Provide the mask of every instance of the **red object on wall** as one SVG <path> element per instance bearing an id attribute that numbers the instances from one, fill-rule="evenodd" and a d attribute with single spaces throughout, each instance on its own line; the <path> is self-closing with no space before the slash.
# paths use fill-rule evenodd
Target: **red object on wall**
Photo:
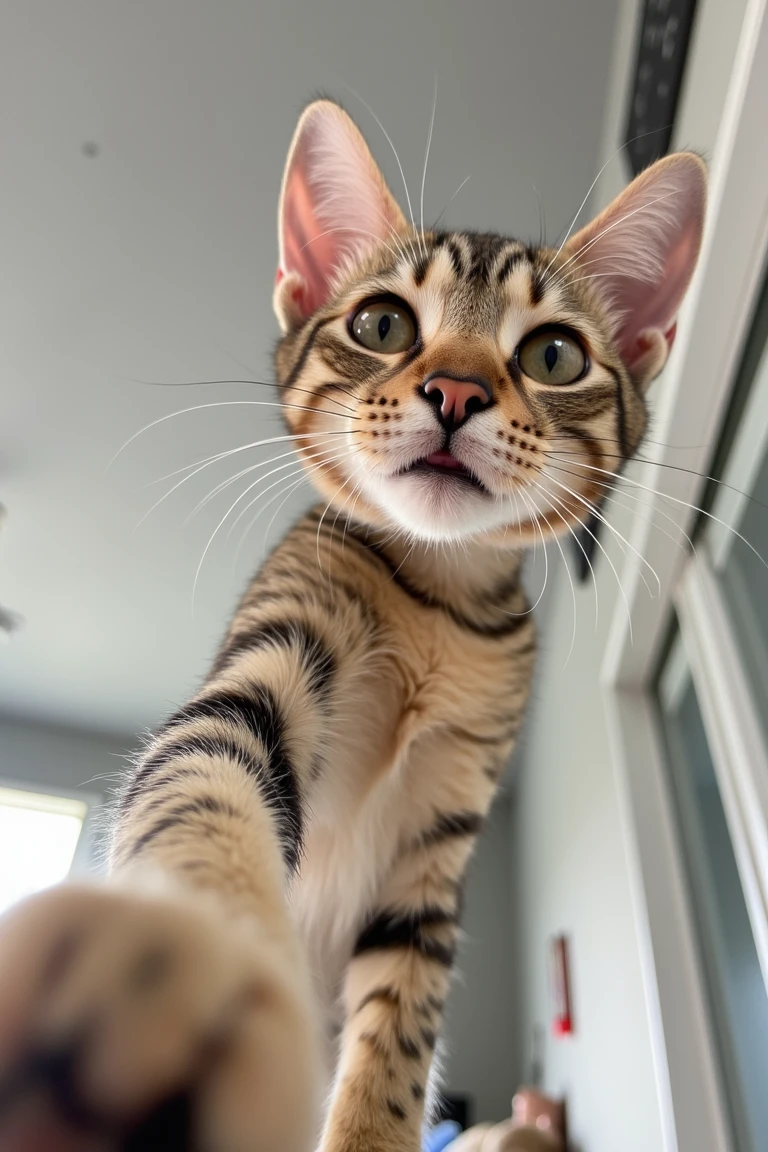
<path id="1" fill-rule="evenodd" d="M 573 1034 L 573 1024 L 569 968 L 568 941 L 563 934 L 552 939 L 550 943 L 550 974 L 553 1008 L 553 1033 L 557 1038 Z"/>

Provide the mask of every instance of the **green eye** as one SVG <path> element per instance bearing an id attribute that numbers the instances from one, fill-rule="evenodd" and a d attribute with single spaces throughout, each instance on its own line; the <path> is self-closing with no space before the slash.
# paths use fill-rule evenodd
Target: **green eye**
<path id="1" fill-rule="evenodd" d="M 393 354 L 406 351 L 412 347 L 416 339 L 416 323 L 410 311 L 402 302 L 395 300 L 385 300 L 364 305 L 353 317 L 350 328 L 353 338 L 364 347 L 376 352 L 387 354 Z"/>
<path id="2" fill-rule="evenodd" d="M 587 366 L 587 358 L 582 348 L 575 338 L 557 329 L 536 331 L 519 346 L 517 358 L 520 368 L 530 378 L 539 383 L 554 385 L 565 385 L 573 383 L 583 375 Z"/>

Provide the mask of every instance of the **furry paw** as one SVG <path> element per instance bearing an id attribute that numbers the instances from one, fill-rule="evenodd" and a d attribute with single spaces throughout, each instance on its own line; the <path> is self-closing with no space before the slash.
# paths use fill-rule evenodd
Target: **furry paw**
<path id="1" fill-rule="evenodd" d="M 64 886 L 34 897 L 0 918 L 0 1147 L 5 1152 L 152 1152 L 309 1152 L 315 1133 L 315 1038 L 305 985 L 294 963 L 252 927 L 226 920 L 202 898 L 161 897 L 114 888 Z"/>

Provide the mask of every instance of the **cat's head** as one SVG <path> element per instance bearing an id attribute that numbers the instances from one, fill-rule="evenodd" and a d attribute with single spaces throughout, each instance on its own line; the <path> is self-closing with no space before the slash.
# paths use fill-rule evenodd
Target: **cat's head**
<path id="1" fill-rule="evenodd" d="M 273 302 L 284 333 L 275 354 L 286 419 L 313 480 L 326 499 L 369 524 L 401 529 L 423 540 L 455 541 L 471 537 L 516 544 L 586 519 L 611 476 L 635 452 L 647 425 L 645 390 L 664 365 L 674 337 L 676 317 L 698 257 L 705 209 L 706 171 L 698 156 L 686 153 L 669 156 L 645 171 L 599 216 L 558 248 L 532 247 L 501 235 L 419 229 L 403 216 L 356 126 L 336 104 L 321 100 L 309 106 L 301 118 L 289 153 L 279 210 L 280 259 Z"/>

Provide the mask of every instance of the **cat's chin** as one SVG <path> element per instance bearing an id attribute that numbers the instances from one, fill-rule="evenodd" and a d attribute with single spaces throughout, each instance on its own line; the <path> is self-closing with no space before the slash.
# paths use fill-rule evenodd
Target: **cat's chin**
<path id="1" fill-rule="evenodd" d="M 516 517 L 510 515 L 510 505 L 496 497 L 472 478 L 422 470 L 415 468 L 395 476 L 378 479 L 371 495 L 376 504 L 387 514 L 388 518 L 410 534 L 429 541 L 456 541 L 479 535 L 508 523 Z"/>

